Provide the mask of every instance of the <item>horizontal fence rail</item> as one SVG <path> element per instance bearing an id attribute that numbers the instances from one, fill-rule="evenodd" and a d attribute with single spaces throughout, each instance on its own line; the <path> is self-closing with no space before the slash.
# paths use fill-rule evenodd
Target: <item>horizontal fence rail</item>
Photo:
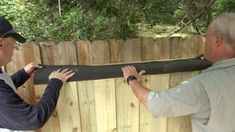
<path id="1" fill-rule="evenodd" d="M 179 59 L 177 60 L 159 61 L 144 62 L 134 63 L 119 64 L 107 65 L 94 66 L 82 65 L 42 65 L 42 68 L 37 70 L 35 73 L 34 80 L 34 84 L 44 84 L 48 83 L 48 78 L 47 78 L 50 74 L 50 73 L 59 69 L 63 69 L 68 68 L 74 71 L 75 75 L 71 78 L 67 82 L 76 81 L 93 80 L 98 79 L 102 79 L 113 78 L 122 77 L 122 73 L 121 68 L 128 65 L 132 65 L 136 67 L 137 71 L 144 70 L 145 70 L 145 75 L 163 74 L 167 73 L 182 72 L 190 71 L 203 70 L 211 66 L 212 64 L 206 60 L 205 59 L 197 58 L 192 58 L 190 59 Z"/>

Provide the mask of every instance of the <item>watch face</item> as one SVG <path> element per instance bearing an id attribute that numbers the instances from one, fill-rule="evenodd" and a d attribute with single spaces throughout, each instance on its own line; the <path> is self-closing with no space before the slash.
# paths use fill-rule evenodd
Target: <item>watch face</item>
<path id="1" fill-rule="evenodd" d="M 129 85 L 129 81 L 136 80 L 138 79 L 134 76 L 132 75 L 131 75 L 127 78 L 127 82 Z"/>
<path id="2" fill-rule="evenodd" d="M 129 78 L 128 76 L 129 80 L 136 80 L 136 77 L 134 76 L 129 76 Z"/>

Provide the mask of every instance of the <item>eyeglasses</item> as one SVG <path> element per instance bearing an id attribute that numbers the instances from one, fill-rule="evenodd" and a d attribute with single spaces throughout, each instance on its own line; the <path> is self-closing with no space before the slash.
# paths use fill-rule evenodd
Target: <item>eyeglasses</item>
<path id="1" fill-rule="evenodd" d="M 21 45 L 21 44 L 15 41 L 15 39 L 12 39 L 13 42 L 14 40 L 13 47 L 14 49 L 19 50 L 19 49 Z M 12 29 L 2 35 L 1 37 L 3 38 L 7 36 L 8 34 L 16 32 Z"/>

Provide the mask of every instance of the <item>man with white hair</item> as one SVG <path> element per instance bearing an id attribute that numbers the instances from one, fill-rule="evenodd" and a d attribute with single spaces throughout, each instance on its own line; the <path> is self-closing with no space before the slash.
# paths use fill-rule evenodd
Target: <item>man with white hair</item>
<path id="1" fill-rule="evenodd" d="M 213 65 L 199 74 L 183 82 L 174 88 L 161 91 L 152 91 L 146 88 L 139 83 L 141 76 L 144 72 L 144 69 L 138 73 L 134 66 L 126 66 L 122 68 L 124 78 L 125 78 L 136 96 L 148 109 L 154 116 L 159 117 L 163 116 L 168 117 L 191 115 L 193 132 L 230 132 L 235 131 L 235 103 L 233 102 L 235 99 L 235 13 L 223 13 L 214 19 L 210 24 L 206 32 L 206 38 L 204 54 L 206 59 L 213 63 Z"/>
<path id="2" fill-rule="evenodd" d="M 51 73 L 49 77 L 49 82 L 45 91 L 42 97 L 38 103 L 34 105 L 31 105 L 25 102 L 17 93 L 17 87 L 21 86 L 30 76 L 36 69 L 41 67 L 38 64 L 30 63 L 20 70 L 14 74 L 15 75 L 10 76 L 5 72 L 0 69 L 0 132 L 23 132 L 20 130 L 34 130 L 42 127 L 47 121 L 55 109 L 61 88 L 64 82 L 65 82 L 75 74 L 73 71 L 66 69 L 62 70 L 58 70 Z M 23 43 L 27 40 L 15 31 L 9 21 L 4 18 L 5 17 L 0 17 L 0 67 L 6 65 L 11 61 L 13 54 L 13 49 L 14 51 L 16 41 Z"/>

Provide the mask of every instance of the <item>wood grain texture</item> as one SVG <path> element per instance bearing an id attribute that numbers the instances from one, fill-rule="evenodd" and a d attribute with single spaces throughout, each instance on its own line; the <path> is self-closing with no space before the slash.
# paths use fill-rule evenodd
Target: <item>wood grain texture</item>
<path id="1" fill-rule="evenodd" d="M 116 98 L 117 102 L 116 106 L 117 110 L 117 131 L 120 132 L 138 132 L 139 130 L 139 102 L 137 98 L 134 95 L 130 88 L 123 79 L 124 78 L 119 78 L 115 79 L 116 83 L 115 82 L 116 88 Z M 125 41 L 123 40 L 114 40 L 110 42 L 111 46 L 110 48 L 111 50 L 111 63 L 131 62 L 140 61 L 141 59 L 141 43 L 140 39 L 130 39 Z"/>
<path id="2" fill-rule="evenodd" d="M 164 38 L 155 40 L 156 39 L 148 38 L 143 38 L 142 43 L 142 59 L 143 61 L 154 60 L 160 60 L 169 59 L 170 57 L 170 44 L 168 39 Z M 140 132 L 145 132 L 145 130 L 152 132 L 156 131 L 157 132 L 166 132 L 167 130 L 167 118 L 165 117 L 159 117 L 157 118 L 153 117 L 151 113 L 145 108 L 144 109 L 142 104 L 140 110 L 140 114 L 143 118 L 140 118 L 140 124 L 145 124 L 145 127 L 141 125 L 140 126 Z M 142 80 L 142 84 L 146 87 L 154 91 L 158 91 L 169 88 L 169 74 L 161 74 L 163 75 L 158 75 L 144 76 Z M 146 122 L 144 123 L 141 122 Z"/>
<path id="3" fill-rule="evenodd" d="M 173 38 L 175 39 L 171 39 L 171 59 L 183 58 L 195 56 L 199 55 L 199 46 L 196 45 L 192 39 L 193 38 L 188 38 L 184 40 L 180 38 Z M 180 117 L 168 118 L 168 132 L 173 132 L 171 131 L 178 132 L 190 132 L 192 131 L 191 124 L 191 117 L 189 116 L 182 116 L 184 117 Z M 184 72 L 180 73 L 172 73 L 170 76 L 170 86 L 171 88 L 179 84 L 186 79 L 199 73 L 197 72 Z"/>
<path id="4" fill-rule="evenodd" d="M 159 118 L 154 118 L 148 110 L 140 103 L 122 77 L 118 78 L 114 78 L 88 81 L 70 82 L 64 85 L 61 91 L 57 108 L 43 128 L 36 132 L 156 132 L 191 132 L 191 126 L 190 117 L 167 118 L 163 117 Z M 26 64 L 32 61 L 39 63 L 51 65 L 59 64 L 63 65 L 70 64 L 91 65 L 125 63 L 131 62 L 150 61 L 168 59 L 181 59 L 194 57 L 202 53 L 204 44 L 202 37 L 193 37 L 191 38 L 164 38 L 158 39 L 146 38 L 130 39 L 124 40 L 94 41 L 62 42 L 57 45 L 50 41 L 41 43 L 41 46 L 35 45 L 27 44 L 20 47 L 19 51 L 16 51 L 12 62 L 7 65 L 8 72 L 12 73 L 24 66 Z M 155 75 L 144 75 L 141 81 L 143 85 L 152 90 L 158 91 L 174 87 L 184 80 L 199 73 L 197 72 L 184 72 L 180 73 Z M 20 88 L 20 93 L 23 98 L 30 103 L 36 103 L 43 95 L 46 85 L 34 85 L 30 81 Z"/>

